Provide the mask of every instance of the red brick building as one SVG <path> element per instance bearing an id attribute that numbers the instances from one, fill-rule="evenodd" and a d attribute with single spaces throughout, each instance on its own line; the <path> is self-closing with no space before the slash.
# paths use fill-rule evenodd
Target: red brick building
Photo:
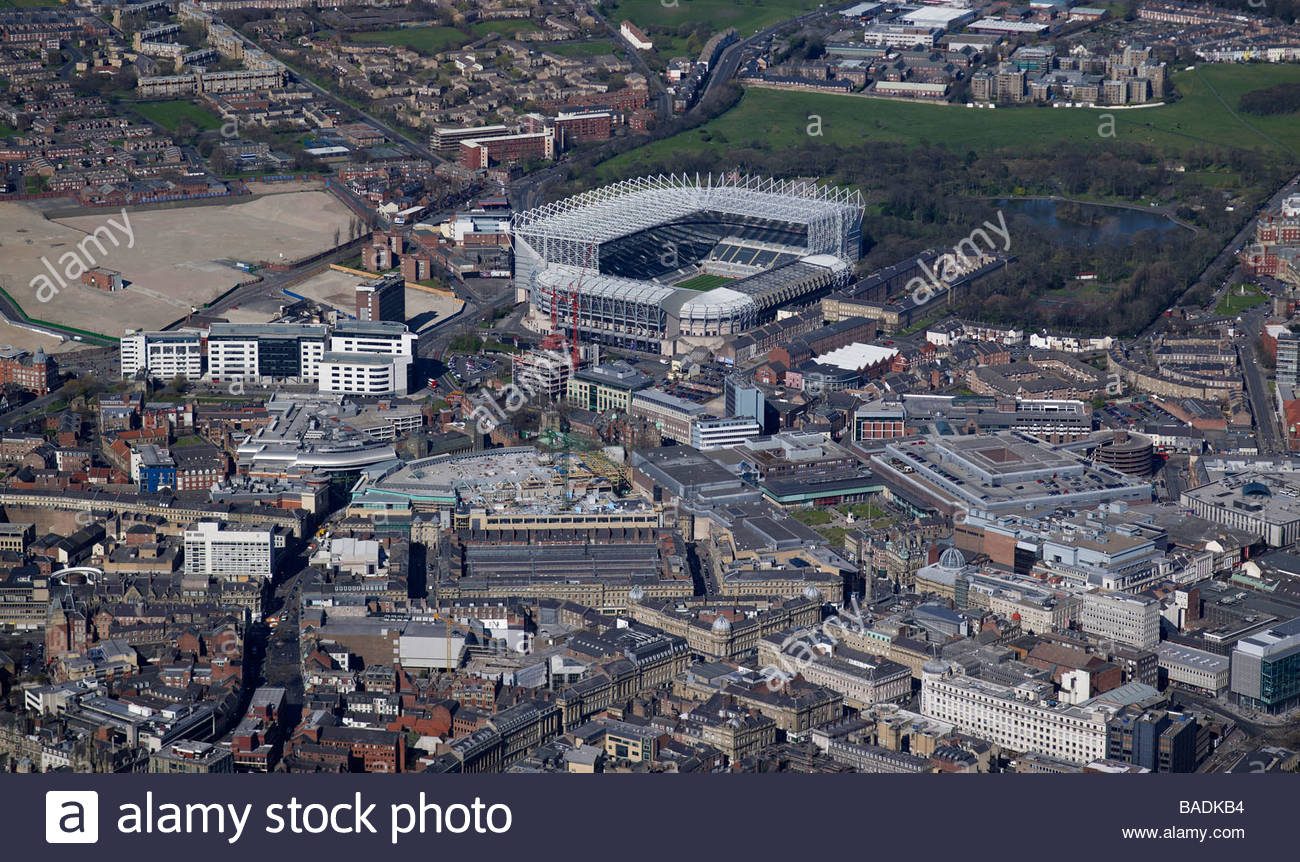
<path id="1" fill-rule="evenodd" d="M 401 271 L 404 281 L 411 282 L 420 282 L 432 278 L 432 256 L 417 254 L 404 254 L 401 259 Z"/>
<path id="2" fill-rule="evenodd" d="M 31 392 L 39 396 L 46 395 L 56 387 L 58 375 L 57 363 L 39 347 L 35 355 L 26 350 L 10 349 L 0 351 L 0 385 L 13 385 Z"/>
<path id="3" fill-rule="evenodd" d="M 383 272 L 393 268 L 393 254 L 387 245 L 377 244 L 364 248 L 362 254 L 362 264 L 364 269 L 371 272 Z"/>
<path id="4" fill-rule="evenodd" d="M 121 273 L 101 267 L 93 267 L 82 274 L 82 283 L 86 286 L 110 292 L 123 289 L 123 282 Z"/>
<path id="5" fill-rule="evenodd" d="M 354 772 L 379 773 L 398 773 L 405 769 L 405 736 L 400 732 L 354 727 L 324 727 L 319 729 L 318 744 L 324 748 L 347 752 L 349 756 L 349 769 Z"/>
<path id="6" fill-rule="evenodd" d="M 555 158 L 555 144 L 554 131 L 549 131 L 525 133 L 487 139 L 463 141 L 459 144 L 460 163 L 463 167 L 473 170 L 485 169 L 496 164 Z"/>
<path id="7" fill-rule="evenodd" d="M 572 142 L 608 140 L 611 136 L 614 122 L 613 115 L 605 110 L 600 112 L 562 113 L 555 120 L 554 126 L 559 134 L 562 145 L 566 146 Z"/>
<path id="8" fill-rule="evenodd" d="M 86 614 L 69 595 L 52 601 L 47 611 L 45 631 L 45 660 L 50 663 L 59 656 L 84 654 L 90 642 L 90 625 Z"/>

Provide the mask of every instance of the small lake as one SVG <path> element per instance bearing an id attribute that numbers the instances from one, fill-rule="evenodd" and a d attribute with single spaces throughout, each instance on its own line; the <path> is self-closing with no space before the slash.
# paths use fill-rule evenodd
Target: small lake
<path id="1" fill-rule="evenodd" d="M 1018 216 L 1025 217 L 1042 227 L 1055 232 L 1062 243 L 1078 246 L 1125 245 L 1132 243 L 1134 234 L 1149 230 L 1165 231 L 1181 227 L 1159 213 L 1047 199 L 1002 199 L 996 203 L 1004 212 L 1009 223 Z"/>

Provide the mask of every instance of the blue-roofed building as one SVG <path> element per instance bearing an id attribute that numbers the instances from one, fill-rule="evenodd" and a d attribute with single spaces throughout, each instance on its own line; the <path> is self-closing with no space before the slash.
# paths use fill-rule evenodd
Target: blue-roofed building
<path id="1" fill-rule="evenodd" d="M 140 492 L 155 492 L 165 489 L 176 489 L 177 477 L 176 463 L 169 452 L 155 445 L 146 444 L 132 453 L 132 465 Z"/>

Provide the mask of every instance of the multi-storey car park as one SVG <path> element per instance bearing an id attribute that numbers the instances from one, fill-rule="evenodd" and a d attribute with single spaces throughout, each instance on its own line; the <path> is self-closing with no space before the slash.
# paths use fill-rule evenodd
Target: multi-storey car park
<path id="1" fill-rule="evenodd" d="M 860 252 L 863 204 L 860 193 L 808 183 L 729 174 L 722 176 L 660 176 L 630 179 L 517 214 L 513 226 L 519 299 L 529 303 L 531 325 L 540 330 L 559 330 L 571 335 L 575 322 L 579 339 L 671 355 L 675 347 L 718 346 L 722 338 L 773 320 L 778 308 L 805 304 L 847 283 Z"/>

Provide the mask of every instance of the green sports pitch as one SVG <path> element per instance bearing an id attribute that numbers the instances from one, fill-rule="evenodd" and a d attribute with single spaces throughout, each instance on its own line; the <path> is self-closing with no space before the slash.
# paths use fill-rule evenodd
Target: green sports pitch
<path id="1" fill-rule="evenodd" d="M 736 279 L 723 276 L 708 274 L 702 274 L 680 282 L 674 286 L 678 287 L 701 291 L 708 291 L 728 283 Z"/>

